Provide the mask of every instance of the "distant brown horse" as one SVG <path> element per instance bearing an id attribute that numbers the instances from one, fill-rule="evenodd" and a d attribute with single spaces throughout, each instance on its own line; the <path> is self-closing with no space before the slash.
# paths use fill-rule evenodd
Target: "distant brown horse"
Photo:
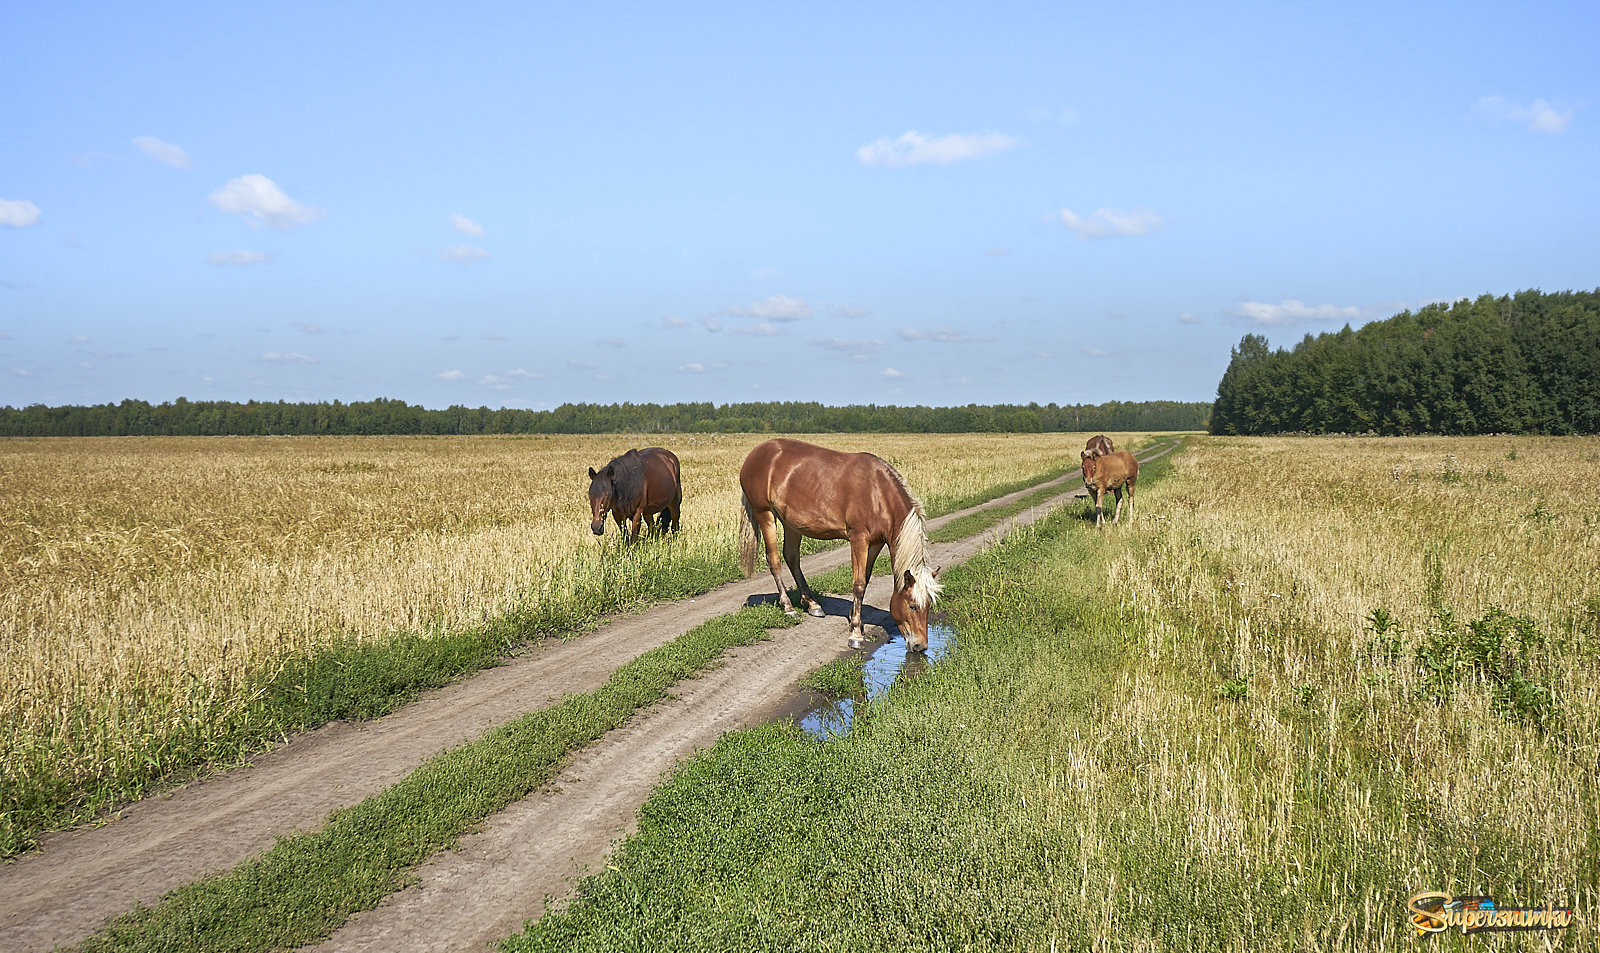
<path id="1" fill-rule="evenodd" d="M 681 527 L 680 512 L 682 496 L 679 460 L 671 451 L 657 447 L 633 449 L 615 458 L 598 471 L 592 468 L 588 471 L 591 482 L 589 493 L 592 515 L 591 529 L 596 536 L 604 533 L 606 513 L 612 514 L 620 530 L 631 520 L 630 542 L 638 538 L 642 521 L 648 522 L 652 529 L 659 527 L 663 532 Z"/>
<path id="2" fill-rule="evenodd" d="M 783 524 L 783 555 L 811 616 L 824 616 L 820 601 L 804 579 L 799 559 L 801 537 L 849 540 L 853 573 L 853 602 L 849 620 L 851 648 L 863 646 L 862 604 L 873 565 L 885 545 L 889 546 L 894 586 L 889 613 L 905 635 L 909 649 L 926 651 L 929 608 L 941 589 L 928 563 L 924 509 L 895 468 L 870 453 L 845 453 L 790 439 L 771 439 L 749 452 L 739 472 L 745 518 L 741 525 L 740 560 L 746 577 L 754 573 L 758 531 L 765 544 L 768 566 L 778 590 L 780 605 L 786 613 L 796 614 L 781 576 L 775 524 Z"/>
<path id="3" fill-rule="evenodd" d="M 1133 455 L 1125 451 L 1118 451 L 1105 456 L 1090 456 L 1083 459 L 1083 474 L 1085 485 L 1094 496 L 1097 526 L 1103 523 L 1103 498 L 1106 491 L 1110 490 L 1115 494 L 1116 508 L 1114 523 L 1119 522 L 1124 488 L 1127 492 L 1130 517 L 1133 513 L 1135 487 L 1138 475 L 1138 462 Z"/>
<path id="4" fill-rule="evenodd" d="M 1084 450 L 1081 454 L 1081 459 L 1103 456 L 1113 453 L 1115 449 L 1111 439 L 1102 434 L 1093 437 L 1087 442 Z"/>

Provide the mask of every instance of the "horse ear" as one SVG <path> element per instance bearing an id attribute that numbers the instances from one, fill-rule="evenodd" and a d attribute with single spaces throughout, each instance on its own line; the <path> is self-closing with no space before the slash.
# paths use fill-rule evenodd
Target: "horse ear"
<path id="1" fill-rule="evenodd" d="M 910 588 L 914 586 L 914 577 L 912 571 L 908 569 L 904 571 L 904 579 L 903 586 L 906 588 Z"/>
<path id="2" fill-rule="evenodd" d="M 934 578 L 937 578 L 942 571 L 942 567 L 937 567 L 932 570 L 932 574 Z"/>
<path id="3" fill-rule="evenodd" d="M 591 467 L 588 470 L 588 475 L 591 480 L 595 479 L 597 475 L 595 469 Z"/>

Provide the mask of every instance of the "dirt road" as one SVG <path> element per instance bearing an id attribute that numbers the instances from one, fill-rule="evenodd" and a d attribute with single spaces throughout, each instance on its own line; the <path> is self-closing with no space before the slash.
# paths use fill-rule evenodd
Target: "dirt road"
<path id="1" fill-rule="evenodd" d="M 425 696 L 390 716 L 370 722 L 333 724 L 288 741 L 244 767 L 129 806 L 106 825 L 49 836 L 38 850 L 0 868 L 0 936 L 7 951 L 36 951 L 76 942 L 136 903 L 151 904 L 180 884 L 232 866 L 293 830 L 315 827 L 331 811 L 360 801 L 408 774 L 427 758 L 568 694 L 596 689 L 620 665 L 709 619 L 771 594 L 770 577 L 764 573 L 696 597 L 618 619 L 581 639 L 542 642 L 510 662 Z M 613 842 L 628 832 L 639 807 L 670 766 L 734 728 L 760 723 L 793 708 L 799 676 L 846 652 L 846 599 L 829 599 L 827 619 L 809 619 L 767 641 L 731 652 L 720 667 L 678 686 L 674 695 L 572 756 L 555 783 L 514 805 L 419 869 L 420 882 L 345 923 L 318 950 L 481 950 L 543 912 L 544 897 L 564 894 L 574 876 L 600 863 Z M 1064 499 L 1083 494 L 1076 471 L 1047 485 L 1061 485 L 1062 495 L 970 539 L 931 547 L 936 566 L 962 562 L 1015 525 L 1024 525 Z M 808 576 L 845 563 L 849 552 L 843 547 L 805 558 Z M 879 576 L 867 594 L 870 606 L 887 606 L 890 580 Z M 984 505 L 1001 506 L 1039 489 L 1034 487 Z M 865 617 L 881 635 L 887 612 Z M 932 529 L 973 510 L 929 521 Z"/>

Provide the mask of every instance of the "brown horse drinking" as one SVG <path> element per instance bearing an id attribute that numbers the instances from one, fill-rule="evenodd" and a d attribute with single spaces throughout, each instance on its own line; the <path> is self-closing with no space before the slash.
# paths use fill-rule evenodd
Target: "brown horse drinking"
<path id="1" fill-rule="evenodd" d="M 592 468 L 588 471 L 591 482 L 589 492 L 592 514 L 591 529 L 595 535 L 603 535 L 607 511 L 613 516 L 620 530 L 631 520 L 630 542 L 638 538 L 642 520 L 653 529 L 659 527 L 663 532 L 680 528 L 681 489 L 679 459 L 670 451 L 656 446 L 643 449 L 633 449 L 615 458 L 598 471 Z"/>
<path id="2" fill-rule="evenodd" d="M 781 575 L 775 525 L 784 527 L 782 553 L 810 615 L 824 616 L 820 601 L 803 577 L 799 557 L 801 537 L 849 540 L 854 575 L 849 644 L 853 649 L 863 646 L 862 604 L 873 565 L 885 545 L 889 546 L 894 586 L 889 613 L 905 635 L 909 649 L 926 651 L 929 609 L 941 588 L 928 564 L 924 509 L 895 468 L 873 454 L 839 452 L 791 439 L 773 439 L 758 445 L 746 458 L 739 472 L 745 518 L 740 527 L 740 559 L 746 577 L 754 573 L 758 531 L 765 544 L 768 566 L 778 590 L 780 605 L 786 613 L 795 614 Z"/>

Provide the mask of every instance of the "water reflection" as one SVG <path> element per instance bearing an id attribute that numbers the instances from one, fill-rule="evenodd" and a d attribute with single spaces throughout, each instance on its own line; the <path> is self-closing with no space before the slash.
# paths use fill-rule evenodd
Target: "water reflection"
<path id="1" fill-rule="evenodd" d="M 928 650 L 924 653 L 909 652 L 903 636 L 897 634 L 875 650 L 865 663 L 863 671 L 867 700 L 873 700 L 884 694 L 901 674 L 911 676 L 935 664 L 954 649 L 955 633 L 946 626 L 930 625 L 928 633 Z M 840 737 L 849 732 L 856 699 L 844 698 L 824 702 L 800 720 L 800 727 L 820 740 Z"/>

